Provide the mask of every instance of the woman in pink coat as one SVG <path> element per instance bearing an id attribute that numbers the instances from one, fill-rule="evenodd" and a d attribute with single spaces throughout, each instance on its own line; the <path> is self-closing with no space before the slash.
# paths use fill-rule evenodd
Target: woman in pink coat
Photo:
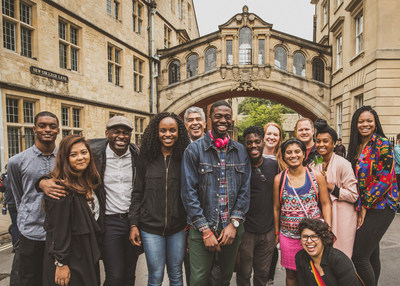
<path id="1" fill-rule="evenodd" d="M 353 204 L 358 200 L 357 180 L 352 169 L 351 163 L 344 158 L 335 154 L 333 150 L 337 139 L 337 135 L 336 131 L 327 125 L 326 121 L 322 119 L 318 119 L 315 123 L 316 133 L 316 148 L 319 154 L 322 158 L 323 162 L 315 162 L 315 168 L 324 174 L 332 203 L 332 231 L 338 239 L 333 243 L 333 247 L 338 249 L 345 253 L 350 259 L 352 257 L 355 235 L 357 227 L 357 212 Z"/>

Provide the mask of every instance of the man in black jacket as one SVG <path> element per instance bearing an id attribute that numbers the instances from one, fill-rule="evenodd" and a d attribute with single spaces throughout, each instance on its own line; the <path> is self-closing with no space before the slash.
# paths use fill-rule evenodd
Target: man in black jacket
<path id="1" fill-rule="evenodd" d="M 131 196 L 136 174 L 136 166 L 138 154 L 138 148 L 134 144 L 130 142 L 132 134 L 133 126 L 132 122 L 124 116 L 114 116 L 107 122 L 105 134 L 107 138 L 89 140 L 96 166 L 102 180 L 102 184 L 99 187 L 105 194 L 104 234 L 102 238 L 102 254 L 106 275 L 104 286 L 113 286 L 117 285 L 126 286 L 134 285 L 135 281 L 135 272 L 137 260 L 140 253 L 140 248 L 132 245 L 129 240 L 130 226 L 128 218 L 128 214 L 131 201 Z M 40 187 L 47 195 L 55 197 L 61 196 L 63 187 L 56 185 L 50 180 L 41 180 Z"/>

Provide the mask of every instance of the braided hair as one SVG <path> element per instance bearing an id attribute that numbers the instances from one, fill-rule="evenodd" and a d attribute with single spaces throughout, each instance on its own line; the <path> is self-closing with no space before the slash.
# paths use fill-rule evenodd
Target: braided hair
<path id="1" fill-rule="evenodd" d="M 190 142 L 189 136 L 184 124 L 181 118 L 174 113 L 166 112 L 162 112 L 153 117 L 144 132 L 141 143 L 140 150 L 140 157 L 147 161 L 150 161 L 156 158 L 161 152 L 161 143 L 159 139 L 159 125 L 162 120 L 167 117 L 171 117 L 177 122 L 178 128 L 178 138 L 176 142 L 173 146 L 172 158 L 179 160 L 181 159 L 186 148 Z"/>

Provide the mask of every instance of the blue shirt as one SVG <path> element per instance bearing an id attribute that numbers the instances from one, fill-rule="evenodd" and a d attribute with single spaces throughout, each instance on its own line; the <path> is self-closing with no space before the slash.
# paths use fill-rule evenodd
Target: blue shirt
<path id="1" fill-rule="evenodd" d="M 394 152 L 395 166 L 395 173 L 398 175 L 400 175 L 400 145 L 396 145 L 394 148 Z M 400 183 L 399 181 L 398 184 Z"/>
<path id="2" fill-rule="evenodd" d="M 43 193 L 38 193 L 35 188 L 35 183 L 40 176 L 50 173 L 53 170 L 57 148 L 55 148 L 51 154 L 47 156 L 43 154 L 34 144 L 33 146 L 18 154 L 10 158 L 8 162 L 8 187 L 12 190 L 18 210 L 17 222 L 18 228 L 22 235 L 31 240 L 45 241 L 46 237 L 46 233 L 44 229 L 44 224 L 45 214 L 42 207 Z"/>

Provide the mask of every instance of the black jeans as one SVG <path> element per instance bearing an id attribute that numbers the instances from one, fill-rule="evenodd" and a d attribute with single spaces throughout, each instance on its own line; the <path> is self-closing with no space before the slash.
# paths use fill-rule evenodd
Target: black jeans
<path id="1" fill-rule="evenodd" d="M 379 251 L 380 253 L 379 245 L 380 241 L 393 220 L 395 215 L 395 212 L 387 206 L 382 210 L 373 209 L 367 210 L 363 225 L 357 230 L 355 239 L 352 259 L 359 275 L 365 284 L 367 286 L 377 286 L 381 268 L 380 265 Z"/>
<path id="2" fill-rule="evenodd" d="M 25 237 L 21 234 L 19 240 L 18 252 L 19 256 L 18 270 L 20 281 L 20 286 L 42 286 L 43 265 L 45 245 L 45 241 L 38 241 L 29 239 Z"/>
<path id="3" fill-rule="evenodd" d="M 135 285 L 135 273 L 138 256 L 140 252 L 140 248 L 132 245 L 129 240 L 130 226 L 128 218 L 119 218 L 105 215 L 105 229 L 102 248 L 103 259 L 105 271 L 105 279 L 104 286 L 130 286 Z"/>

